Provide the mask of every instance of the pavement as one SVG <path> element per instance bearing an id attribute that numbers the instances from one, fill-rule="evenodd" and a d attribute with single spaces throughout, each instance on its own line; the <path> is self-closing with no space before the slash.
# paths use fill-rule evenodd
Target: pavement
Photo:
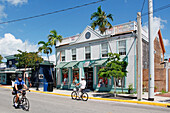
<path id="1" fill-rule="evenodd" d="M 22 109 L 22 106 L 17 109 L 16 110 L 13 106 L 13 96 L 11 93 L 12 90 L 8 87 L 8 88 L 9 89 L 0 87 L 0 113 L 22 113 L 26 112 L 33 113 L 127 113 L 125 112 L 132 113 L 170 113 L 170 109 L 165 107 L 154 106 L 137 104 L 133 103 L 129 103 L 112 101 L 100 100 L 90 99 L 87 101 L 78 100 L 74 100 L 67 96 L 62 96 L 51 94 L 47 94 L 35 92 L 27 92 L 26 97 L 28 98 L 30 105 L 29 111 L 24 111 L 24 109 Z"/>
<path id="2" fill-rule="evenodd" d="M 157 106 L 166 107 L 170 108 L 170 92 L 165 94 L 166 96 L 158 94 L 161 92 L 156 92 L 154 97 L 154 101 L 148 101 L 148 92 L 144 92 L 142 96 L 142 100 L 140 101 L 137 100 L 137 94 L 117 94 L 116 98 L 115 96 L 114 98 L 114 94 L 107 92 L 98 92 L 88 91 L 89 99 L 99 100 L 110 101 L 124 102 L 129 103 L 133 103 L 149 105 Z M 53 92 L 45 92 L 44 93 L 43 88 L 39 88 L 39 91 L 36 91 L 36 88 L 30 88 L 31 92 L 42 93 L 54 95 L 57 95 L 70 97 L 70 95 L 72 91 L 73 90 L 64 90 L 53 88 Z M 8 86 L 0 85 L 0 87 L 11 89 L 11 86 Z"/>

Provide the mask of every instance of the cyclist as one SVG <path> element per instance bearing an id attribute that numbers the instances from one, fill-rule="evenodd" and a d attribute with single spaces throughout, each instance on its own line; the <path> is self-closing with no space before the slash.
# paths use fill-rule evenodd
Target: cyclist
<path id="1" fill-rule="evenodd" d="M 86 81 L 84 77 L 82 77 L 80 83 L 76 84 L 76 86 L 80 85 L 80 87 L 78 93 L 79 98 L 80 97 L 79 94 L 81 91 L 81 94 L 86 87 Z"/>
<path id="2" fill-rule="evenodd" d="M 22 79 L 22 75 L 18 75 L 18 80 L 16 80 L 14 87 L 15 92 L 16 96 L 16 99 L 14 105 L 16 108 L 18 106 L 17 103 L 19 97 L 19 93 L 18 95 L 19 91 L 20 90 L 21 90 L 24 86 L 26 90 L 27 88 L 27 86 L 26 86 L 24 81 Z"/>

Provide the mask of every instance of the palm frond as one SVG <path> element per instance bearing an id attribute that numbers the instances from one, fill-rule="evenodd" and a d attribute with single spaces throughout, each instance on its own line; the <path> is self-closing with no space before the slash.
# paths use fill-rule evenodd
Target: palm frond
<path id="1" fill-rule="evenodd" d="M 42 44 L 46 44 L 45 43 L 44 41 L 40 41 L 39 40 L 38 45 Z"/>

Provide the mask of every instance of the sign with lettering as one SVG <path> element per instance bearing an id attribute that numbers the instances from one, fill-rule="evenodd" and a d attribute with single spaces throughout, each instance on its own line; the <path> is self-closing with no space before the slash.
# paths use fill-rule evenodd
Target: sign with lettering
<path id="1" fill-rule="evenodd" d="M 130 23 L 121 24 L 121 25 L 114 26 L 114 33 L 117 34 L 118 34 L 130 31 L 135 30 L 135 25 L 134 24 L 136 23 L 132 22 L 128 22 Z"/>
<path id="2" fill-rule="evenodd" d="M 39 79 L 43 79 L 43 77 L 44 79 L 43 74 L 39 74 Z"/>

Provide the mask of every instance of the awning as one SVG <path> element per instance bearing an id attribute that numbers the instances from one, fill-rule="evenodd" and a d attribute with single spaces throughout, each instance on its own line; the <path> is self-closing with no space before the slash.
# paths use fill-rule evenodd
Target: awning
<path id="1" fill-rule="evenodd" d="M 108 59 L 100 59 L 102 60 L 98 60 L 91 64 L 92 68 L 94 66 L 100 66 L 104 64 L 107 60 Z"/>
<path id="2" fill-rule="evenodd" d="M 79 62 L 77 61 L 72 61 L 74 62 L 70 62 L 66 65 L 63 67 L 67 68 L 76 66 Z"/>
<path id="3" fill-rule="evenodd" d="M 69 63 L 67 62 L 62 62 L 55 67 L 57 68 L 62 68 Z"/>
<path id="4" fill-rule="evenodd" d="M 85 63 L 84 61 L 83 67 L 88 67 L 92 64 L 91 63 L 90 61 L 86 61 Z"/>

